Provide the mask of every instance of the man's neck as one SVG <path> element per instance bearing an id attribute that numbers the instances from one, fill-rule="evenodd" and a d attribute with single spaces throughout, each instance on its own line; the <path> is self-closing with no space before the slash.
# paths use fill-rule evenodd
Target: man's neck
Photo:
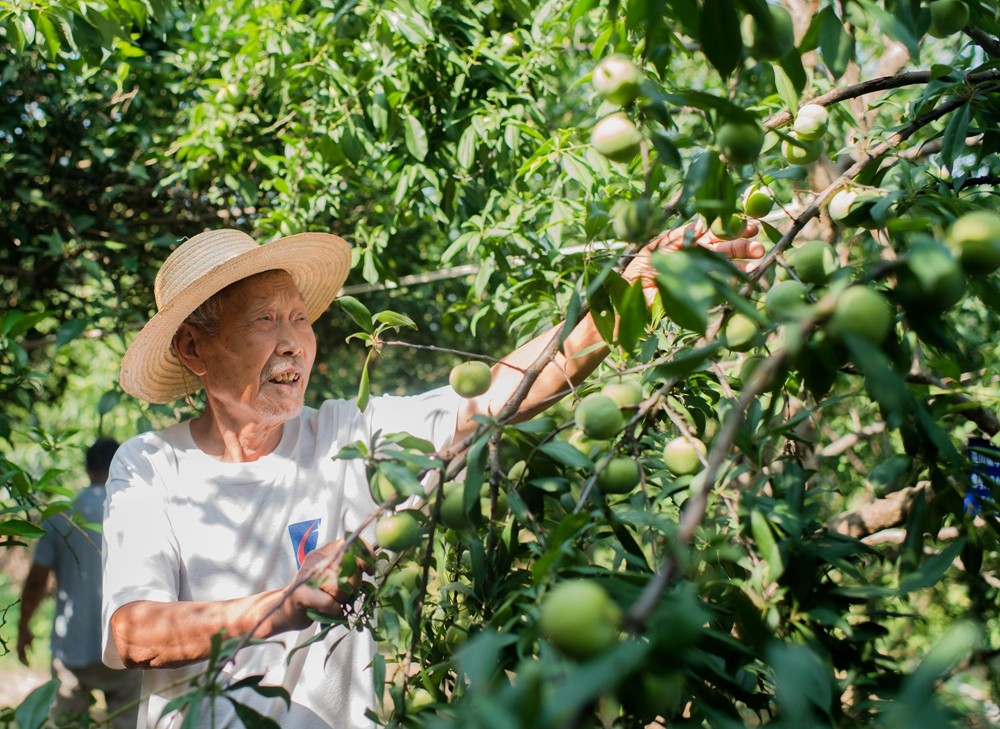
<path id="1" fill-rule="evenodd" d="M 281 441 L 284 423 L 274 423 L 228 424 L 213 416 L 209 410 L 204 415 L 199 416 L 191 421 L 191 435 L 199 449 L 221 461 L 234 463 L 253 462 L 273 452 Z"/>

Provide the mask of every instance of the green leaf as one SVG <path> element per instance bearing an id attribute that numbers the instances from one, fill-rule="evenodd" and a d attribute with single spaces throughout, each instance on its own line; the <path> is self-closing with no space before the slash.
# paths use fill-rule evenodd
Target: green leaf
<path id="1" fill-rule="evenodd" d="M 405 142 L 408 150 L 418 161 L 423 161 L 427 155 L 428 151 L 428 141 L 427 134 L 420 122 L 415 116 L 409 115 L 405 117 Z"/>
<path id="2" fill-rule="evenodd" d="M 642 663 L 651 649 L 649 642 L 631 640 L 616 646 L 608 652 L 577 666 L 567 667 L 567 675 L 551 686 L 551 696 L 545 704 L 545 712 L 540 718 L 537 726 L 554 727 L 562 725 L 559 717 L 571 716 L 583 706 L 595 700 L 606 691 L 610 676 L 627 676 L 637 669 Z"/>
<path id="3" fill-rule="evenodd" d="M 363 412 L 366 408 L 370 398 L 369 364 L 371 359 L 371 352 L 374 350 L 370 350 L 362 369 L 356 404 L 359 410 Z"/>
<path id="4" fill-rule="evenodd" d="M 40 729 L 46 720 L 57 694 L 61 682 L 57 679 L 52 679 L 32 691 L 20 704 L 14 712 L 14 719 L 18 729 Z"/>
<path id="5" fill-rule="evenodd" d="M 855 41 L 852 35 L 847 33 L 841 21 L 836 15 L 831 6 L 826 6 L 820 14 L 819 48 L 824 61 L 834 78 L 838 79 L 842 77 L 855 54 Z"/>
<path id="6" fill-rule="evenodd" d="M 386 326 L 397 328 L 400 327 L 417 328 L 416 323 L 409 317 L 403 314 L 396 312 L 395 311 L 382 311 L 374 315 L 375 321 Z"/>
<path id="7" fill-rule="evenodd" d="M 680 153 L 672 138 L 658 129 L 653 129 L 650 136 L 652 143 L 658 154 L 661 162 L 665 165 L 676 170 L 682 169 L 683 165 L 683 161 Z"/>
<path id="8" fill-rule="evenodd" d="M 906 527 L 906 535 L 900 553 L 899 561 L 901 574 L 912 572 L 917 569 L 923 559 L 924 543 L 924 519 L 926 511 L 926 498 L 924 490 L 917 490 L 910 503 Z"/>
<path id="9" fill-rule="evenodd" d="M 967 538 L 963 536 L 954 541 L 938 554 L 924 560 L 917 570 L 908 574 L 901 580 L 898 591 L 901 596 L 916 590 L 925 589 L 937 584 L 947 572 L 951 569 L 954 562 L 960 555 Z"/>
<path id="10" fill-rule="evenodd" d="M 469 450 L 466 462 L 467 468 L 465 482 L 465 494 L 464 505 L 471 510 L 472 504 L 470 494 L 474 494 L 476 499 L 484 482 L 489 450 L 488 451 L 489 434 L 485 434 L 474 442 Z"/>
<path id="11" fill-rule="evenodd" d="M 779 66 L 774 66 L 775 82 L 778 93 L 787 108 L 794 111 L 798 108 L 799 102 L 799 96 L 794 85 L 783 68 Z"/>
<path id="12" fill-rule="evenodd" d="M 76 339 L 83 333 L 88 323 L 87 319 L 74 319 L 63 323 L 59 328 L 56 335 L 56 347 L 59 348 Z"/>
<path id="13" fill-rule="evenodd" d="M 864 375 L 864 380 L 867 391 L 883 408 L 887 424 L 891 428 L 898 428 L 914 410 L 915 402 L 902 377 L 885 354 L 877 347 L 861 337 L 851 334 L 845 334 L 844 341 L 852 358 Z"/>
<path id="14" fill-rule="evenodd" d="M 281 729 L 280 725 L 272 719 L 261 714 L 254 709 L 227 696 L 227 698 L 232 705 L 237 715 L 246 729 Z"/>
<path id="15" fill-rule="evenodd" d="M 547 455 L 555 461 L 565 466 L 573 468 L 580 468 L 589 472 L 593 470 L 594 464 L 575 447 L 567 442 L 560 440 L 555 440 L 542 444 L 538 450 Z"/>
<path id="16" fill-rule="evenodd" d="M 260 695 L 271 698 L 281 698 L 286 705 L 286 707 L 290 706 L 290 696 L 287 690 L 283 686 L 277 685 L 270 685 L 261 683 L 265 677 L 264 675 L 252 675 L 243 678 L 227 686 L 227 691 L 233 691 L 245 688 L 249 688 Z"/>
<path id="17" fill-rule="evenodd" d="M 619 345 L 626 354 L 632 354 L 640 340 L 645 334 L 646 328 L 650 321 L 649 309 L 643 291 L 641 281 L 636 281 L 625 289 L 621 297 L 615 304 L 619 314 L 618 339 Z"/>
<path id="18" fill-rule="evenodd" d="M 35 312 L 26 314 L 17 310 L 13 310 L 0 317 L 0 332 L 8 335 L 13 338 L 17 338 L 22 336 L 33 327 L 52 316 L 47 312 Z"/>
<path id="19" fill-rule="evenodd" d="M 944 129 L 941 142 L 941 155 L 945 166 L 951 167 L 957 157 L 966 152 L 966 140 L 971 119 L 971 105 L 967 103 L 962 105 L 959 109 L 952 113 Z"/>
<path id="20" fill-rule="evenodd" d="M 187 698 L 187 700 L 183 705 L 187 706 L 183 721 L 181 725 L 181 729 L 197 729 L 201 724 L 200 720 L 205 697 L 203 691 L 198 690 L 177 698 Z"/>
<path id="21" fill-rule="evenodd" d="M 825 716 L 832 718 L 831 709 L 833 698 L 833 677 L 829 669 L 818 655 L 807 646 L 774 642 L 767 650 L 767 661 L 773 666 L 777 693 L 777 700 L 788 726 L 815 726 L 813 710 L 817 709 Z"/>
<path id="22" fill-rule="evenodd" d="M 25 13 L 21 13 L 14 16 L 14 23 L 18 25 L 24 40 L 25 45 L 31 45 L 35 43 L 36 28 L 30 14 Z"/>
<path id="23" fill-rule="evenodd" d="M 490 630 L 483 630 L 465 643 L 454 655 L 460 673 L 464 675 L 471 689 L 481 689 L 485 691 L 494 680 L 497 668 L 500 663 L 500 651 L 518 641 L 517 635 L 510 633 L 501 634 Z"/>
<path id="24" fill-rule="evenodd" d="M 475 161 L 476 148 L 478 139 L 478 134 L 472 125 L 466 127 L 461 136 L 459 142 L 457 149 L 457 160 L 460 167 L 464 170 L 469 170 L 473 165 Z"/>
<path id="25" fill-rule="evenodd" d="M 414 473 L 404 465 L 388 461 L 379 462 L 378 471 L 384 474 L 398 494 L 403 497 L 424 496 L 424 488 Z M 388 496 L 383 493 L 383 497 Z"/>
<path id="26" fill-rule="evenodd" d="M 721 344 L 716 343 L 709 346 L 696 349 L 688 349 L 674 356 L 667 362 L 657 366 L 655 370 L 657 377 L 664 379 L 683 377 L 702 368 L 703 366 L 716 351 L 721 348 Z"/>
<path id="27" fill-rule="evenodd" d="M 656 280 L 666 314 L 679 326 L 702 334 L 706 332 L 709 310 L 715 303 L 716 289 L 713 283 L 688 252 L 683 250 L 667 254 L 654 253 L 653 260 L 657 273 Z"/>
<path id="28" fill-rule="evenodd" d="M 377 706 L 382 707 L 384 700 L 384 693 L 386 674 L 386 666 L 387 664 L 385 656 L 380 653 L 376 652 L 372 659 L 371 665 L 372 683 Z"/>
<path id="29" fill-rule="evenodd" d="M 883 32 L 891 38 L 903 44 L 907 49 L 913 62 L 917 62 L 919 58 L 919 38 L 897 17 L 870 0 L 855 0 L 862 5 L 870 16 L 874 18 Z"/>
<path id="30" fill-rule="evenodd" d="M 587 293 L 587 301 L 591 316 L 603 340 L 608 343 L 613 342 L 616 319 L 614 308 L 609 294 L 606 287 L 602 285 L 589 285 Z"/>
<path id="31" fill-rule="evenodd" d="M 905 679 L 898 701 L 901 706 L 918 707 L 925 703 L 936 693 L 938 684 L 950 674 L 954 667 L 973 652 L 983 636 L 981 627 L 967 620 L 961 620 L 951 625 L 946 633 L 930 649 L 915 671 Z"/>
<path id="32" fill-rule="evenodd" d="M 702 49 L 705 55 L 723 78 L 728 78 L 737 67 L 742 56 L 743 48 L 739 17 L 732 0 L 705 0 L 701 16 L 700 35 Z"/>
<path id="33" fill-rule="evenodd" d="M 0 535 L 6 535 L 30 538 L 38 538 L 44 535 L 46 531 L 38 526 L 27 521 L 18 519 L 13 519 L 5 522 L 0 522 Z"/>
<path id="34" fill-rule="evenodd" d="M 784 571 L 784 562 L 778 544 L 771 526 L 767 518 L 760 510 L 755 508 L 751 512 L 751 530 L 760 555 L 768 564 L 770 568 L 770 579 L 774 581 L 778 580 Z"/>
<path id="35" fill-rule="evenodd" d="M 806 72 L 802 62 L 801 55 L 797 49 L 794 49 L 779 60 L 779 65 L 786 74 L 796 90 L 800 94 L 804 89 L 810 77 Z"/>
<path id="36" fill-rule="evenodd" d="M 122 394 L 120 390 L 110 390 L 104 393 L 103 393 L 98 404 L 98 415 L 105 415 L 116 407 L 120 400 Z"/>

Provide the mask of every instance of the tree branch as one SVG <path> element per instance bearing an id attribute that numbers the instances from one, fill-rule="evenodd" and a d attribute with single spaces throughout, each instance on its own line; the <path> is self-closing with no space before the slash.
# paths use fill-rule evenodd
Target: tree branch
<path id="1" fill-rule="evenodd" d="M 828 524 L 828 529 L 837 533 L 857 539 L 862 539 L 878 532 L 905 523 L 911 505 L 918 492 L 923 491 L 930 500 L 933 494 L 929 483 L 923 483 L 913 487 L 908 487 L 892 494 L 887 497 L 870 502 L 854 510 L 841 515 Z"/>
<path id="2" fill-rule="evenodd" d="M 969 420 L 976 424 L 987 434 L 991 437 L 995 436 L 1000 430 L 1000 420 L 992 413 L 980 406 L 963 407 L 962 413 Z M 951 398 L 966 406 L 975 401 L 960 392 L 952 392 L 946 383 L 927 373 L 918 372 L 907 375 L 906 381 L 920 384 L 931 385 L 946 392 L 941 396 Z"/>
<path id="3" fill-rule="evenodd" d="M 970 24 L 965 30 L 966 34 L 971 38 L 990 56 L 994 58 L 1000 58 L 1000 39 L 995 38 L 979 28 Z"/>
<path id="4" fill-rule="evenodd" d="M 803 103 L 817 104 L 823 106 L 828 106 L 848 99 L 866 95 L 875 92 L 912 85 L 925 84 L 932 79 L 931 71 L 916 71 L 872 79 L 852 85 L 832 90 Z M 966 74 L 964 78 L 966 83 L 973 85 L 1000 81 L 1000 70 L 989 71 Z M 774 114 L 766 119 L 763 124 L 766 129 L 772 129 L 788 123 L 792 120 L 792 111 L 784 110 Z"/>

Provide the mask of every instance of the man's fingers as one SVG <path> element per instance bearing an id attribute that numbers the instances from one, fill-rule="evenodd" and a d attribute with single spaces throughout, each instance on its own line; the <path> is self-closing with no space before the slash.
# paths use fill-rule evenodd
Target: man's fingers
<path id="1" fill-rule="evenodd" d="M 738 238 L 732 240 L 719 242 L 713 247 L 715 251 L 728 258 L 737 259 L 757 259 L 763 257 L 765 250 L 763 244 L 755 240 L 749 240 L 745 238 Z"/>
<path id="2" fill-rule="evenodd" d="M 660 234 L 651 241 L 648 247 L 652 249 L 679 248 L 696 243 L 707 231 L 701 220 L 695 220 L 683 226 L 671 229 Z"/>

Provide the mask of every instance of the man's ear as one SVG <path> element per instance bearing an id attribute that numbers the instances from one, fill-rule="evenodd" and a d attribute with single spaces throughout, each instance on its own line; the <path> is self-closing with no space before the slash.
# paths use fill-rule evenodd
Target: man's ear
<path id="1" fill-rule="evenodd" d="M 203 376 L 206 370 L 204 362 L 201 356 L 200 345 L 200 338 L 203 334 L 188 323 L 182 323 L 175 334 L 173 340 L 173 348 L 181 362 L 195 375 L 199 377 Z"/>

